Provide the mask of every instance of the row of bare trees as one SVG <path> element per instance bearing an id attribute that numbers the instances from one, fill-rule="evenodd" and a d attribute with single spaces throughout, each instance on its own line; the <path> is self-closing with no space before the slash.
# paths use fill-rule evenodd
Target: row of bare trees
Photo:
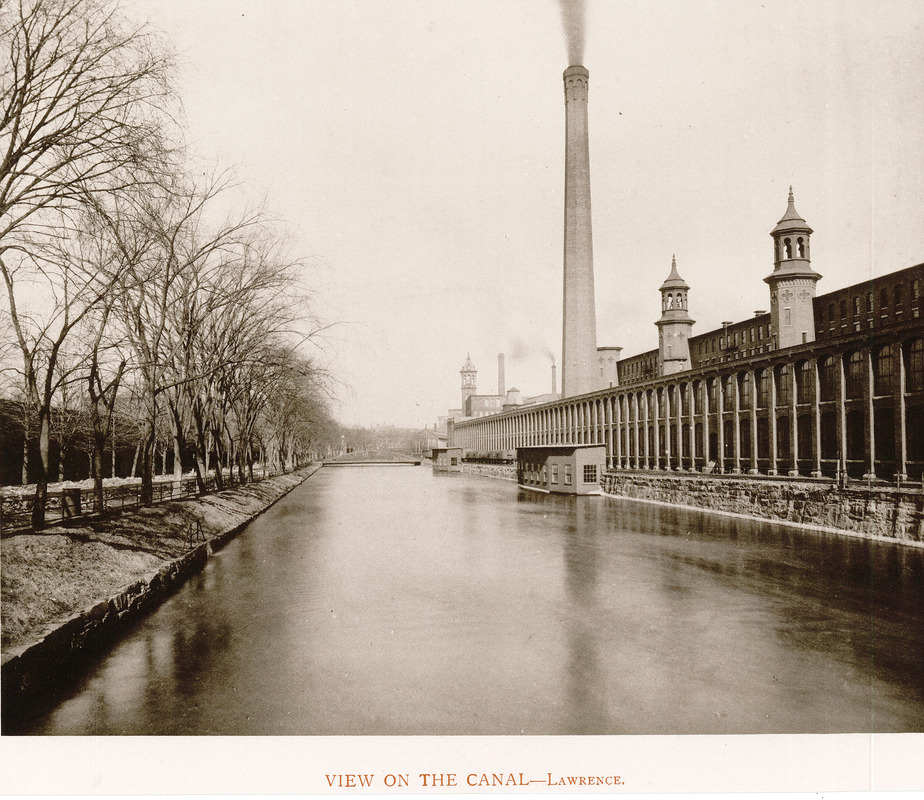
<path id="1" fill-rule="evenodd" d="M 52 420 L 78 404 L 92 434 L 92 472 L 101 505 L 105 447 L 111 442 L 116 411 L 127 408 L 136 425 L 142 502 L 152 501 L 155 442 L 169 429 L 173 442 L 175 471 L 191 460 L 203 491 L 211 467 L 220 488 L 225 467 L 233 467 L 241 480 L 252 478 L 256 452 L 280 465 L 297 463 L 337 434 L 326 407 L 327 377 L 304 352 L 323 328 L 310 312 L 302 264 L 264 211 L 241 202 L 241 192 L 225 172 L 196 170 L 182 145 L 179 104 L 173 88 L 174 59 L 168 45 L 151 29 L 127 22 L 115 0 L 0 0 L 0 268 L 8 299 L 1 358 L 7 382 L 23 400 L 26 458 L 31 440 L 39 445 L 33 527 L 44 527 Z"/>

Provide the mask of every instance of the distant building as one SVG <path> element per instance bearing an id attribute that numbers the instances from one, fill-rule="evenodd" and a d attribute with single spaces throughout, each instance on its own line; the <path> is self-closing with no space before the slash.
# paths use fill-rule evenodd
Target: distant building
<path id="1" fill-rule="evenodd" d="M 599 375 L 599 384 L 598 388 L 609 388 L 618 385 L 618 364 L 622 349 L 621 347 L 598 347 L 597 351 Z"/>

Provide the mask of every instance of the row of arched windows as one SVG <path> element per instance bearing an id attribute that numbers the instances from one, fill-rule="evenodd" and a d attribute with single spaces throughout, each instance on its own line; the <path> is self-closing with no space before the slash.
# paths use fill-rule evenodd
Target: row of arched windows
<path id="1" fill-rule="evenodd" d="M 456 430 L 468 439 L 462 446 L 488 443 L 488 449 L 512 448 L 521 445 L 565 442 L 606 444 L 608 461 L 612 467 L 702 469 L 709 462 L 726 461 L 725 469 L 752 469 L 831 474 L 842 461 L 855 476 L 870 470 L 883 477 L 912 463 L 917 478 L 924 469 L 924 339 L 916 338 L 904 342 L 882 344 L 870 350 L 855 350 L 719 376 L 693 378 L 669 385 L 613 392 L 583 400 L 462 424 Z M 842 380 L 844 404 L 836 402 Z M 896 412 L 900 401 L 903 413 Z"/>

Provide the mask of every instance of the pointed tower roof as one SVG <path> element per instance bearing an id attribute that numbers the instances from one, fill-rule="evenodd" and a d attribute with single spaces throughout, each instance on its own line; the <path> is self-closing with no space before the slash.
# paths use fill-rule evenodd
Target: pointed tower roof
<path id="1" fill-rule="evenodd" d="M 472 372 L 476 371 L 476 369 L 472 362 L 469 354 L 468 353 L 466 359 L 460 371 L 465 372 Z"/>
<path id="2" fill-rule="evenodd" d="M 671 271 L 668 277 L 660 287 L 660 291 L 663 291 L 675 289 L 682 289 L 689 290 L 689 287 L 680 276 L 677 270 L 676 262 L 676 258 L 675 254 L 672 258 L 672 264 Z"/>
<path id="3" fill-rule="evenodd" d="M 789 189 L 788 206 L 784 215 L 771 232 L 771 235 L 785 231 L 804 231 L 809 233 L 813 232 L 804 219 L 803 219 L 796 210 L 794 204 L 794 198 L 792 186 Z"/>

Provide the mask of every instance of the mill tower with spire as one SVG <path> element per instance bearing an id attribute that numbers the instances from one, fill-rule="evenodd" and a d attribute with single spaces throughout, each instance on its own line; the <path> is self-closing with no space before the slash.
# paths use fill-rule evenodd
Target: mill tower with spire
<path id="1" fill-rule="evenodd" d="M 468 353 L 465 362 L 460 370 L 461 380 L 461 388 L 462 408 L 464 414 L 467 407 L 467 402 L 468 398 L 476 393 L 476 378 L 477 372 Z"/>
<path id="2" fill-rule="evenodd" d="M 660 319 L 655 323 L 659 329 L 659 372 L 663 375 L 671 374 L 689 369 L 691 365 L 690 361 L 689 340 L 694 320 L 690 318 L 688 311 L 688 292 L 690 288 L 680 276 L 677 270 L 675 255 L 672 259 L 671 272 L 660 288 L 662 303 L 662 313 Z"/>
<path id="3" fill-rule="evenodd" d="M 787 211 L 770 234 L 774 241 L 774 271 L 763 280 L 770 286 L 771 332 L 776 348 L 782 349 L 815 340 L 814 300 L 817 282 L 822 276 L 812 270 L 810 262 L 810 236 L 813 231 L 795 209 L 793 192 L 790 186 Z"/>

